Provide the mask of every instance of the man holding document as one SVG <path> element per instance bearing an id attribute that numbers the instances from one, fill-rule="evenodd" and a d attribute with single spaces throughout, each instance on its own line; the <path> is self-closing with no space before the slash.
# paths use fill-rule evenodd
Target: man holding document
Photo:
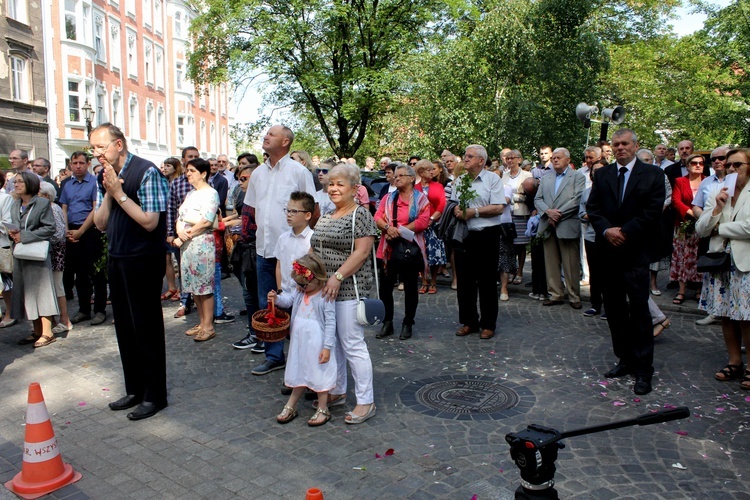
<path id="1" fill-rule="evenodd" d="M 499 255 L 501 215 L 507 204 L 501 177 L 484 169 L 487 158 L 486 149 L 480 145 L 471 145 L 466 148 L 464 159 L 466 172 L 456 179 L 450 199 L 460 202 L 453 212 L 457 219 L 467 222 L 468 234 L 464 240 L 462 251 L 457 251 L 455 261 L 458 278 L 457 288 L 459 312 L 459 321 L 463 326 L 456 332 L 456 336 L 464 336 L 481 331 L 480 339 L 489 339 L 494 337 L 498 312 L 498 293 L 496 283 Z M 477 293 L 479 297 L 479 307 L 481 314 L 477 311 Z M 467 207 L 464 211 L 462 205 Z"/>
<path id="2" fill-rule="evenodd" d="M 411 338 L 418 301 L 418 276 L 420 272 L 426 272 L 425 265 L 427 261 L 423 233 L 430 223 L 430 205 L 426 195 L 414 189 L 416 174 L 411 166 L 400 166 L 394 173 L 395 190 L 382 200 L 375 215 L 375 221 L 382 234 L 378 248 L 377 255 L 381 262 L 380 298 L 385 306 L 385 315 L 381 331 L 375 336 L 379 339 L 394 334 L 393 322 L 394 310 L 393 289 L 398 280 L 404 283 L 405 310 L 400 339 L 405 340 Z"/>

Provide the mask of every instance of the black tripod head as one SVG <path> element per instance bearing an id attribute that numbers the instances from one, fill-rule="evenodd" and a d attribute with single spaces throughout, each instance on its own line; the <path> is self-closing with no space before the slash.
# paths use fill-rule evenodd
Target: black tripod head
<path id="1" fill-rule="evenodd" d="M 559 450 L 565 446 L 560 439 L 636 425 L 641 426 L 671 421 L 688 417 L 690 413 L 687 407 L 678 408 L 647 413 L 632 419 L 565 432 L 561 432 L 554 429 L 533 424 L 520 432 L 506 434 L 506 440 L 511 448 L 510 453 L 512 458 L 520 470 L 521 478 L 521 485 L 516 491 L 515 498 L 527 500 L 558 499 L 558 495 L 554 488 L 555 463 Z"/>

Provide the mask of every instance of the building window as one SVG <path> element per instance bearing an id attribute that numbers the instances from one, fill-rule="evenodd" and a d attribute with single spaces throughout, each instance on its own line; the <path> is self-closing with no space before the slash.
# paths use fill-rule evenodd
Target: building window
<path id="1" fill-rule="evenodd" d="M 11 55 L 10 57 L 11 79 L 11 98 L 16 101 L 23 102 L 29 102 L 30 98 L 29 93 L 30 84 L 29 77 L 29 63 L 27 59 L 19 56 Z"/>
<path id="2" fill-rule="evenodd" d="M 7 0 L 7 16 L 19 22 L 24 24 L 28 24 L 27 5 L 27 0 Z"/>
<path id="3" fill-rule="evenodd" d="M 148 103 L 146 110 L 147 132 L 147 138 L 148 142 L 157 143 L 156 123 L 154 119 L 154 108 L 152 103 Z"/>
<path id="4" fill-rule="evenodd" d="M 181 116 L 177 118 L 177 141 L 179 147 L 185 144 L 185 118 Z"/>
<path id="5" fill-rule="evenodd" d="M 112 69 L 118 71 L 122 69 L 121 58 L 121 49 L 120 28 L 119 24 L 117 24 L 110 19 L 110 25 L 111 43 L 110 47 L 111 63 Z"/>
<path id="6" fill-rule="evenodd" d="M 97 124 L 101 124 L 107 121 L 106 96 L 106 92 L 102 89 L 98 89 L 96 97 L 96 113 L 95 117 Z"/>
<path id="7" fill-rule="evenodd" d="M 210 129 L 210 141 L 211 151 L 212 153 L 216 153 L 216 138 L 215 125 L 216 124 L 212 123 Z"/>
<path id="8" fill-rule="evenodd" d="M 126 14 L 128 15 L 135 16 L 136 12 L 135 5 L 135 0 L 126 0 Z"/>
<path id="9" fill-rule="evenodd" d="M 154 70 L 152 58 L 153 58 L 153 45 L 149 42 L 144 42 L 144 63 L 146 78 L 146 83 L 152 85 L 154 81 Z"/>
<path id="10" fill-rule="evenodd" d="M 105 34 L 104 18 L 100 16 L 95 16 L 94 33 L 94 46 L 96 53 L 97 60 L 106 62 L 106 54 L 105 39 L 104 32 Z"/>
<path id="11" fill-rule="evenodd" d="M 129 104 L 129 134 L 132 139 L 139 139 L 139 114 L 138 103 L 136 97 L 131 97 Z"/>
<path id="12" fill-rule="evenodd" d="M 76 0 L 65 0 L 65 28 L 66 38 L 69 40 L 77 40 L 77 2 Z"/>
<path id="13" fill-rule="evenodd" d="M 156 47 L 155 52 L 155 76 L 156 86 L 159 90 L 164 88 L 165 75 L 164 52 L 161 47 Z"/>
<path id="14" fill-rule="evenodd" d="M 166 123 L 164 119 L 164 108 L 160 105 L 157 111 L 157 131 L 158 135 L 157 142 L 160 144 L 165 144 L 166 134 Z"/>
<path id="15" fill-rule="evenodd" d="M 83 5 L 82 12 L 82 21 L 80 27 L 80 41 L 85 44 L 91 46 L 91 8 L 87 5 Z"/>
<path id="16" fill-rule="evenodd" d="M 136 79 L 137 79 L 138 75 L 137 60 L 137 44 L 136 33 L 132 32 L 128 29 L 127 36 L 127 51 L 128 75 Z"/>
<path id="17" fill-rule="evenodd" d="M 176 68 L 176 88 L 179 90 L 183 89 L 184 67 L 182 63 L 177 63 Z"/>
<path id="18" fill-rule="evenodd" d="M 68 98 L 69 118 L 69 122 L 77 123 L 81 122 L 80 105 L 81 98 L 79 90 L 80 82 L 68 81 Z"/>
<path id="19" fill-rule="evenodd" d="M 160 34 L 162 33 L 162 19 L 161 0 L 154 0 L 154 29 L 155 33 Z"/>
<path id="20" fill-rule="evenodd" d="M 179 12 L 175 13 L 174 22 L 174 29 L 175 37 L 182 38 L 182 19 L 181 14 L 182 13 Z"/>
<path id="21" fill-rule="evenodd" d="M 151 4 L 150 0 L 143 0 L 143 21 L 145 26 L 150 29 L 152 26 L 152 13 Z"/>
<path id="22" fill-rule="evenodd" d="M 121 102 L 119 93 L 114 91 L 112 98 L 112 123 L 119 127 L 123 127 L 121 122 L 122 118 L 122 114 L 120 110 L 120 106 Z"/>

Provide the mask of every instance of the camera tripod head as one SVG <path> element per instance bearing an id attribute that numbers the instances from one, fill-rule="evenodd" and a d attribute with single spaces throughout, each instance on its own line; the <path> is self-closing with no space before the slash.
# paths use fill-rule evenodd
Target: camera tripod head
<path id="1" fill-rule="evenodd" d="M 555 462 L 558 454 L 558 450 L 564 448 L 564 444 L 559 441 L 565 438 L 637 425 L 642 426 L 671 421 L 688 417 L 691 413 L 687 407 L 678 408 L 647 413 L 635 418 L 566 432 L 561 432 L 554 429 L 533 424 L 520 432 L 507 434 L 505 438 L 511 448 L 510 453 L 512 458 L 520 470 L 521 478 L 521 485 L 516 491 L 515 498 L 527 500 L 558 499 L 557 493 L 554 488 Z"/>

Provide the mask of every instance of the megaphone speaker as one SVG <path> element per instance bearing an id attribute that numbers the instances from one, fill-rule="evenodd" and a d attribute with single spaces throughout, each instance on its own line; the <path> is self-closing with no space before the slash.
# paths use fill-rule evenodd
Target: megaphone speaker
<path id="1" fill-rule="evenodd" d="M 617 106 L 614 108 L 605 108 L 602 113 L 605 120 L 615 125 L 619 125 L 624 121 L 625 117 L 625 109 L 621 106 Z"/>
<path id="2" fill-rule="evenodd" d="M 598 107 L 594 106 L 590 106 L 586 103 L 580 102 L 577 106 L 575 112 L 578 119 L 586 124 L 586 120 L 590 118 L 591 115 L 598 113 Z"/>

